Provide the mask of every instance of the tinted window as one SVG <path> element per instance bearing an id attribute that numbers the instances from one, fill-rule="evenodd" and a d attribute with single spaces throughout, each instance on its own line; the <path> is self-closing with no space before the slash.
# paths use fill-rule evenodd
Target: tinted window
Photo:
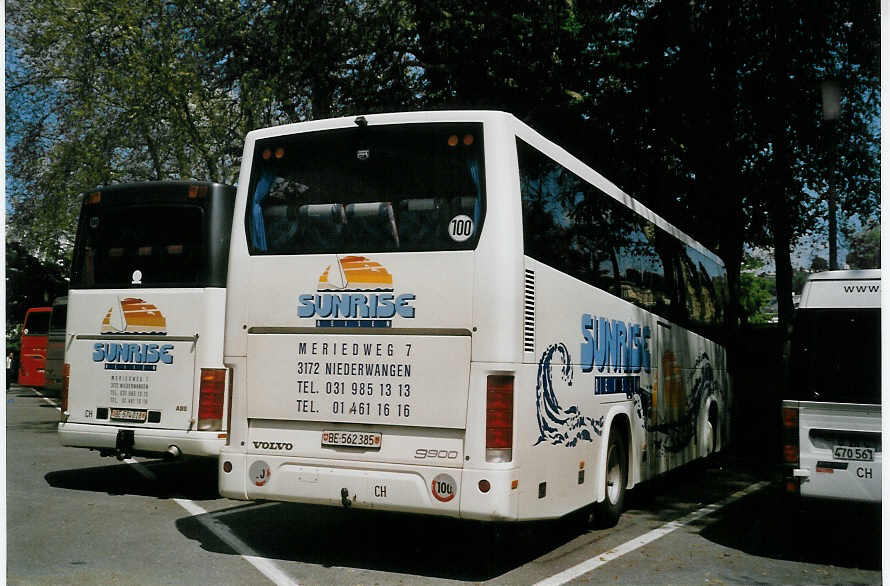
<path id="1" fill-rule="evenodd" d="M 51 315 L 50 328 L 52 330 L 65 330 L 66 326 L 67 304 L 59 304 L 53 306 Z"/>
<path id="2" fill-rule="evenodd" d="M 688 246 L 518 138 L 517 144 L 523 212 L 525 254 L 659 315 L 714 336 L 725 318 L 725 269 L 705 255 Z"/>
<path id="3" fill-rule="evenodd" d="M 108 287 L 192 285 L 200 284 L 201 274 L 204 267 L 203 210 L 200 206 L 178 205 L 156 205 L 104 206 L 84 206 L 78 237 L 75 273 L 77 286 L 86 287 Z"/>
<path id="4" fill-rule="evenodd" d="M 437 123 L 359 127 L 290 135 L 261 140 L 256 143 L 246 220 L 250 254 L 293 254 L 404 251 L 461 250 L 475 248 L 484 217 L 484 181 L 482 125 Z"/>
<path id="5" fill-rule="evenodd" d="M 47 335 L 49 330 L 50 312 L 46 311 L 36 312 L 27 314 L 24 325 L 24 330 L 26 330 L 28 335 Z"/>
<path id="6" fill-rule="evenodd" d="M 880 309 L 832 309 L 828 310 L 799 310 L 795 316 L 791 344 L 789 385 L 793 396 L 797 400 L 881 404 L 881 362 Z"/>

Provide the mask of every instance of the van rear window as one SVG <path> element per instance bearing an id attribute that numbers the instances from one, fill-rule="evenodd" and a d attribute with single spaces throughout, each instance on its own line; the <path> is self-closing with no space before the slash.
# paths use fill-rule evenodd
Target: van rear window
<path id="1" fill-rule="evenodd" d="M 791 344 L 789 389 L 794 399 L 809 401 L 876 404 L 881 404 L 881 360 L 880 310 L 875 308 L 863 309 L 817 309 L 799 310 L 795 318 Z"/>
<path id="2" fill-rule="evenodd" d="M 47 335 L 49 328 L 50 312 L 46 311 L 28 313 L 24 325 L 24 330 L 26 330 L 27 335 Z"/>

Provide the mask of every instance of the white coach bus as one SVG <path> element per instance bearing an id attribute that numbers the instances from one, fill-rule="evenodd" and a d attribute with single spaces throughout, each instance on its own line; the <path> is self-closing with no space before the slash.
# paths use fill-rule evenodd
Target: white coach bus
<path id="1" fill-rule="evenodd" d="M 323 120 L 254 131 L 247 135 L 234 216 L 229 266 L 225 362 L 232 372 L 231 435 L 219 458 L 222 496 L 413 512 L 486 520 L 552 519 L 595 503 L 594 520 L 605 526 L 618 520 L 626 488 L 720 448 L 727 438 L 729 397 L 725 350 L 717 341 L 724 315 L 726 276 L 720 259 L 619 190 L 616 186 L 512 116 L 502 112 L 468 111 L 385 114 Z"/>
<path id="2" fill-rule="evenodd" d="M 62 445 L 88 448 L 123 459 L 131 455 L 217 456 L 228 432 L 223 416 L 227 374 L 222 363 L 226 276 L 235 187 L 205 182 L 149 182 L 108 187 L 84 194 L 74 252 L 68 303 L 61 421 L 57 429 Z"/>
<path id="3" fill-rule="evenodd" d="M 790 340 L 788 395 L 783 401 L 783 449 L 786 494 L 795 497 L 874 503 L 881 503 L 882 490 L 881 323 L 881 270 L 829 271 L 810 275 L 803 289 Z"/>

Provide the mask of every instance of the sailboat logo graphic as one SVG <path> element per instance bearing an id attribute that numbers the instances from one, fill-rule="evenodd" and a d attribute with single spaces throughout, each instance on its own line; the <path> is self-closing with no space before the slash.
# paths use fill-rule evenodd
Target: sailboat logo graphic
<path id="1" fill-rule="evenodd" d="M 392 327 L 394 318 L 415 318 L 414 302 L 416 295 L 412 293 L 395 294 L 392 275 L 383 265 L 364 256 L 338 256 L 336 262 L 326 267 L 318 280 L 315 294 L 305 293 L 299 296 L 298 317 L 303 318 L 316 318 L 316 327 L 356 327 L 387 328 Z"/>
<path id="2" fill-rule="evenodd" d="M 318 291 L 329 291 L 333 290 L 346 291 L 393 291 L 392 275 L 379 263 L 362 256 L 346 256 L 338 259 L 336 265 L 328 265 L 319 279 Z"/>
<path id="3" fill-rule="evenodd" d="M 167 335 L 166 318 L 156 306 L 138 298 L 118 298 L 116 303 L 109 308 L 102 321 L 100 334 L 146 334 Z"/>

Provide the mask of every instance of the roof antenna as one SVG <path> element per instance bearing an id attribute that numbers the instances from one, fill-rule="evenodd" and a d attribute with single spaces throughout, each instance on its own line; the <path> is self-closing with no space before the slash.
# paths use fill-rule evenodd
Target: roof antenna
<path id="1" fill-rule="evenodd" d="M 366 127 L 369 124 L 364 116 L 357 116 L 354 121 L 356 125 L 362 128 Z"/>

